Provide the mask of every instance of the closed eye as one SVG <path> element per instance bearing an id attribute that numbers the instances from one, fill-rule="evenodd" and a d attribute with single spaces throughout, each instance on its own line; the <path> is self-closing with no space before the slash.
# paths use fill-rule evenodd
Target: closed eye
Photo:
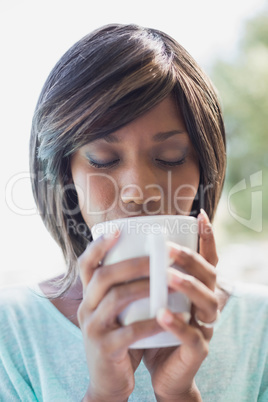
<path id="1" fill-rule="evenodd" d="M 119 159 L 104 163 L 100 163 L 92 160 L 90 159 L 88 159 L 89 163 L 92 167 L 98 168 L 98 169 L 111 167 L 115 165 L 115 164 L 119 162 Z"/>
<path id="2" fill-rule="evenodd" d="M 157 162 L 162 165 L 170 167 L 177 166 L 183 164 L 185 161 L 186 157 L 184 157 L 176 161 L 167 161 L 159 159 L 156 159 Z"/>
<path id="3" fill-rule="evenodd" d="M 89 164 L 93 167 L 99 169 L 103 169 L 107 168 L 112 167 L 117 164 L 120 160 L 121 159 L 117 159 L 109 162 L 102 163 L 94 161 L 93 160 L 88 158 Z M 176 161 L 167 161 L 159 159 L 155 159 L 157 163 L 158 163 L 163 166 L 172 167 L 176 166 L 181 165 L 185 162 L 186 157 L 184 157 Z"/>

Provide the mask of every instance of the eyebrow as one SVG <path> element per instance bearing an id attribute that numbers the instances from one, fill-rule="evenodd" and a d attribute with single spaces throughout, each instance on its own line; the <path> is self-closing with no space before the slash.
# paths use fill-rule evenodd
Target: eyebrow
<path id="1" fill-rule="evenodd" d="M 161 142 L 167 139 L 172 136 L 177 135 L 175 134 L 180 134 L 187 133 L 183 130 L 171 130 L 173 131 L 164 132 L 160 132 L 156 134 L 153 136 L 153 140 L 156 142 Z"/>
<path id="2" fill-rule="evenodd" d="M 157 133 L 152 137 L 153 141 L 157 142 L 161 142 L 177 134 L 182 134 L 187 132 L 184 130 L 172 130 L 170 131 Z M 116 135 L 110 134 L 107 136 L 102 138 L 107 142 L 110 143 L 117 143 L 121 141 L 115 136 Z"/>

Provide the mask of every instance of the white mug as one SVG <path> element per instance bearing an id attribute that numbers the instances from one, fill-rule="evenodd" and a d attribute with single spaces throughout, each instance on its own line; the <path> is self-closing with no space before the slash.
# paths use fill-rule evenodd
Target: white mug
<path id="1" fill-rule="evenodd" d="M 108 221 L 94 225 L 91 230 L 94 241 L 101 235 L 114 232 L 119 229 L 120 235 L 118 241 L 108 253 L 103 262 L 104 265 L 113 264 L 127 259 L 145 256 L 149 256 L 150 262 L 150 297 L 140 299 L 131 303 L 118 317 L 122 325 L 127 325 L 133 322 L 147 319 L 155 317 L 159 309 L 168 307 L 172 312 L 186 312 L 190 313 L 191 304 L 188 298 L 180 292 L 175 292 L 168 295 L 167 274 L 167 269 L 169 265 L 168 249 L 167 242 L 170 241 L 197 251 L 198 239 L 198 226 L 197 219 L 193 217 L 177 215 L 156 215 L 152 216 L 147 216 L 133 217 Z M 169 332 L 164 331 L 160 333 L 140 340 L 131 345 L 130 348 L 153 348 L 175 346 L 181 343 L 179 339 Z M 177 265 L 173 267 L 181 270 Z"/>

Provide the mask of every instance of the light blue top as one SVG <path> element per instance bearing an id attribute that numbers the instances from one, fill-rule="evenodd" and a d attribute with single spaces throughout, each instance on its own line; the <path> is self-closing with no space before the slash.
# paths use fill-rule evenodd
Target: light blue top
<path id="1" fill-rule="evenodd" d="M 57 310 L 50 301 L 35 294 L 32 287 L 20 287 L 1 288 L 0 295 L 0 402 L 20 401 L 71 402 L 81 401 L 88 386 L 89 379 L 81 331 Z M 237 284 L 222 313 L 220 321 L 216 325 L 208 356 L 195 377 L 204 402 L 213 402 L 268 401 L 268 288 L 260 285 L 253 286 Z M 128 400 L 132 401 L 155 401 L 149 374 L 142 362 L 135 373 L 136 381 L 135 390 Z"/>

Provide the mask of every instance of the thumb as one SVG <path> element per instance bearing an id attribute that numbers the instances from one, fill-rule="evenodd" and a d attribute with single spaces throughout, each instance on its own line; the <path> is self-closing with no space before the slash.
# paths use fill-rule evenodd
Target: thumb
<path id="1" fill-rule="evenodd" d="M 200 238 L 199 243 L 199 249 L 200 255 L 202 255 L 208 262 L 214 266 L 216 266 L 218 262 L 218 257 L 216 249 L 216 245 L 214 236 L 213 231 L 212 225 L 205 211 L 201 208 L 200 213 L 197 218 L 198 219 L 199 229 L 199 234 Z"/>

